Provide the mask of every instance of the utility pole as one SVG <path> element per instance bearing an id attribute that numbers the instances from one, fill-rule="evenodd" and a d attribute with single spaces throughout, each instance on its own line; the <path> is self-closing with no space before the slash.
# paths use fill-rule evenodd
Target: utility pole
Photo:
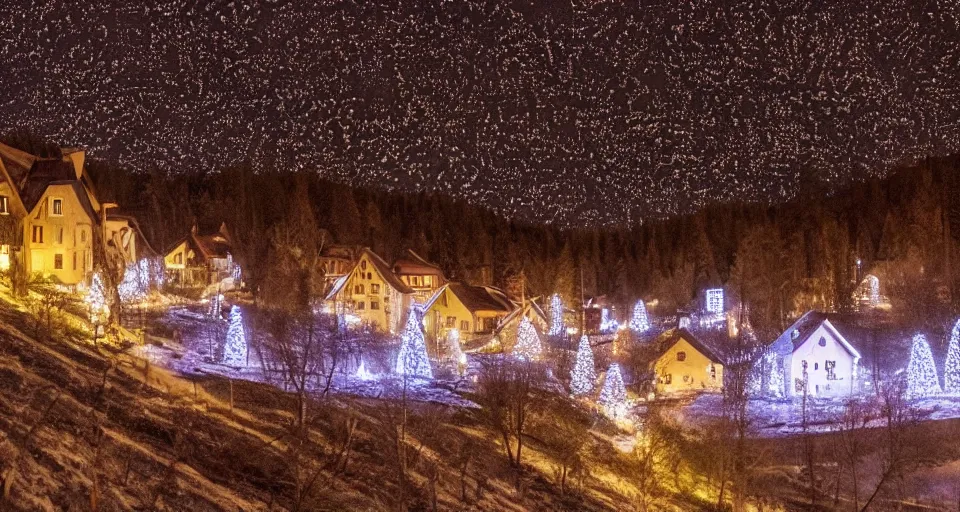
<path id="1" fill-rule="evenodd" d="M 580 269 L 580 296 L 581 300 L 580 304 L 581 308 L 581 329 L 580 327 L 581 336 L 585 334 L 585 306 L 584 297 L 583 274 L 583 269 L 581 265 Z"/>

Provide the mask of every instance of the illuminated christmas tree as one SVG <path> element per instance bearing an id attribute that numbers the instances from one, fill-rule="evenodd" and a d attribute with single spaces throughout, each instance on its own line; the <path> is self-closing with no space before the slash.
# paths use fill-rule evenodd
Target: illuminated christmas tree
<path id="1" fill-rule="evenodd" d="M 601 332 L 606 333 L 611 333 L 615 331 L 619 328 L 619 323 L 614 319 L 610 315 L 609 309 L 603 308 L 601 311 L 601 323 L 600 328 Z"/>
<path id="2" fill-rule="evenodd" d="M 950 337 L 944 371 L 944 392 L 951 394 L 960 394 L 960 319 L 958 319 L 953 328 Z"/>
<path id="3" fill-rule="evenodd" d="M 571 377 L 570 388 L 573 395 L 577 396 L 590 394 L 594 388 L 596 377 L 593 354 L 589 341 L 587 336 L 582 336 L 580 340 L 574 366 L 571 372 Z"/>
<path id="4" fill-rule="evenodd" d="M 517 332 L 517 341 L 512 352 L 516 358 L 523 361 L 536 361 L 540 358 L 542 351 L 541 343 L 538 335 L 533 325 L 528 318 L 524 316 L 519 324 Z"/>
<path id="5" fill-rule="evenodd" d="M 650 327 L 649 320 L 645 304 L 642 300 L 638 300 L 633 309 L 633 315 L 629 323 L 629 328 L 639 334 L 647 331 Z"/>
<path id="6" fill-rule="evenodd" d="M 598 403 L 607 415 L 614 418 L 623 418 L 626 414 L 626 391 L 618 363 L 612 363 L 607 371 L 603 386 L 598 399 Z"/>
<path id="7" fill-rule="evenodd" d="M 447 333 L 447 341 L 450 359 L 455 362 L 459 362 L 461 358 L 462 354 L 460 343 L 460 333 L 458 329 L 452 328 Z"/>
<path id="8" fill-rule="evenodd" d="M 432 369 L 428 358 L 424 336 L 415 307 L 411 307 L 405 328 L 401 336 L 401 344 L 397 361 L 396 370 L 398 374 L 424 378 L 432 378 Z"/>
<path id="9" fill-rule="evenodd" d="M 247 365 L 247 351 L 248 349 L 243 325 L 242 316 L 239 306 L 235 305 L 231 308 L 229 320 L 229 326 L 226 335 L 226 340 L 222 362 L 228 366 L 241 367 Z"/>
<path id="10" fill-rule="evenodd" d="M 548 331 L 549 336 L 558 336 L 564 334 L 563 304 L 559 294 L 553 294 L 551 297 L 550 309 L 551 317 L 551 323 L 549 333 Z"/>
<path id="11" fill-rule="evenodd" d="M 132 302 L 144 299 L 149 291 L 151 273 L 148 260 L 142 259 L 137 263 L 128 264 L 124 272 L 123 280 L 118 286 L 118 290 L 120 298 L 123 302 Z"/>
<path id="12" fill-rule="evenodd" d="M 371 380 L 375 378 L 373 374 L 366 369 L 364 361 L 361 359 L 355 375 L 357 379 L 364 380 Z"/>
<path id="13" fill-rule="evenodd" d="M 922 334 L 916 334 L 913 339 L 913 343 L 907 371 L 907 388 L 906 393 L 909 398 L 920 398 L 940 394 L 941 390 L 931 348 Z"/>
<path id="14" fill-rule="evenodd" d="M 106 288 L 100 271 L 94 273 L 91 284 L 85 299 L 90 313 L 91 320 L 95 323 L 103 323 L 109 315 L 109 308 L 106 297 Z"/>

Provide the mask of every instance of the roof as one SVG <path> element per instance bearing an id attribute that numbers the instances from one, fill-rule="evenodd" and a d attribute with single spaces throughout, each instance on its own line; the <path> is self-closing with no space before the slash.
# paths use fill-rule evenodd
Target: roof
<path id="1" fill-rule="evenodd" d="M 363 248 L 360 259 L 365 255 L 386 283 L 399 292 L 405 294 L 409 294 L 414 293 L 412 289 L 400 280 L 391 270 L 388 264 L 374 252 L 368 248 Z M 355 264 L 351 271 L 335 280 L 330 290 L 327 294 L 325 300 L 332 300 L 342 289 L 348 280 L 354 273 L 360 264 L 359 259 Z"/>
<path id="2" fill-rule="evenodd" d="M 393 266 L 394 272 L 401 275 L 410 274 L 422 274 L 443 275 L 442 269 L 438 266 L 426 260 L 413 251 L 408 249 L 406 255 L 396 260 Z"/>
<path id="3" fill-rule="evenodd" d="M 0 162 L 6 171 L 19 198 L 28 213 L 32 211 L 37 205 L 50 185 L 60 184 L 71 186 L 85 211 L 96 221 L 97 217 L 89 195 L 82 182 L 77 177 L 77 172 L 73 162 L 69 156 L 64 156 L 60 158 L 41 158 L 9 146 L 0 143 Z"/>
<path id="4" fill-rule="evenodd" d="M 461 283 L 450 283 L 437 290 L 424 306 L 424 310 L 429 310 L 444 291 L 448 290 L 456 296 L 470 312 L 483 311 L 492 311 L 506 313 L 512 312 L 517 306 L 508 299 L 504 292 L 496 288 L 484 286 L 473 286 Z"/>
<path id="5" fill-rule="evenodd" d="M 724 364 L 726 359 L 723 355 L 722 351 L 706 342 L 700 337 L 695 336 L 692 332 L 684 328 L 676 328 L 667 331 L 661 335 L 659 350 L 660 356 L 682 339 L 692 346 L 695 349 L 712 361 Z"/>
<path id="6" fill-rule="evenodd" d="M 781 334 L 774 342 L 773 346 L 792 346 L 792 350 L 795 351 L 805 343 L 821 325 L 836 338 L 847 351 L 856 358 L 861 358 L 860 354 L 836 328 L 830 321 L 827 314 L 811 310 L 804 314 Z M 797 331 L 797 336 L 793 335 L 793 331 Z"/>
<path id="7" fill-rule="evenodd" d="M 10 177 L 19 188 L 21 182 L 38 158 L 30 154 L 2 143 L 0 143 L 0 163 L 2 163 Z"/>

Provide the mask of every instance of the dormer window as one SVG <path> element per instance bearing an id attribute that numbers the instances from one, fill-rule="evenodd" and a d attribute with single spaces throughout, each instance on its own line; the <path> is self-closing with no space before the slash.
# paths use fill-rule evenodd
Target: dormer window
<path id="1" fill-rule="evenodd" d="M 52 201 L 51 215 L 56 216 L 63 216 L 63 200 L 60 198 L 53 198 Z"/>
<path id="2" fill-rule="evenodd" d="M 8 196 L 0 195 L 0 215 L 9 215 L 9 207 L 8 203 L 9 199 Z"/>

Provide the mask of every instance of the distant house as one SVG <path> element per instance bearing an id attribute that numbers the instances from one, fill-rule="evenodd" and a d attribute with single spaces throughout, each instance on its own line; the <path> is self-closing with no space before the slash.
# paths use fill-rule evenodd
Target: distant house
<path id="1" fill-rule="evenodd" d="M 108 257 L 127 259 L 126 254 L 135 255 L 135 247 L 131 233 L 126 247 L 109 243 L 115 226 L 108 221 L 106 210 L 117 205 L 100 202 L 84 167 L 85 154 L 82 150 L 62 148 L 60 157 L 42 158 L 0 143 L 0 250 L 0 269 L 11 268 L 13 258 L 18 258 L 28 274 L 37 274 L 53 278 L 65 285 L 88 284 L 93 272 L 93 256 L 95 236 L 108 238 L 105 244 Z"/>
<path id="2" fill-rule="evenodd" d="M 861 355 L 854 347 L 837 329 L 824 313 L 809 311 L 802 316 L 772 343 L 769 352 L 774 357 L 770 370 L 782 372 L 783 396 L 802 396 L 806 387 L 807 393 L 812 396 L 842 397 L 850 395 L 857 390 L 856 385 L 857 368 Z M 769 375 L 761 375 L 762 379 L 769 380 Z M 776 381 L 779 385 L 781 380 L 779 375 Z"/>
<path id="3" fill-rule="evenodd" d="M 349 245 L 327 244 L 320 253 L 318 263 L 320 272 L 323 274 L 325 283 L 325 291 L 328 291 L 337 280 L 352 270 L 358 261 L 364 249 L 363 246 Z"/>
<path id="4" fill-rule="evenodd" d="M 412 250 L 408 250 L 406 254 L 394 262 L 393 271 L 398 277 L 414 291 L 414 297 L 417 302 L 422 304 L 429 300 L 446 282 L 442 270 L 436 265 L 427 261 Z"/>
<path id="5" fill-rule="evenodd" d="M 232 240 L 229 232 L 224 222 L 216 233 L 199 234 L 195 224 L 189 235 L 176 242 L 164 255 L 164 264 L 170 281 L 183 286 L 206 286 L 235 278 L 236 266 L 232 256 Z"/>
<path id="6" fill-rule="evenodd" d="M 348 272 L 336 279 L 327 293 L 325 299 L 329 307 L 339 315 L 343 315 L 347 321 L 355 321 L 365 323 L 385 332 L 396 334 L 401 331 L 413 296 L 413 290 L 391 271 L 390 265 L 368 248 L 363 248 L 360 253 L 358 260 Z"/>
<path id="7" fill-rule="evenodd" d="M 424 305 L 424 323 L 427 335 L 437 339 L 444 337 L 447 332 L 455 328 L 459 330 L 461 339 L 465 341 L 480 335 L 493 334 L 507 316 L 517 309 L 517 305 L 508 298 L 503 291 L 492 287 L 482 286 L 472 286 L 460 283 L 450 283 L 443 286 L 432 295 Z"/>
<path id="8" fill-rule="evenodd" d="M 712 347 L 685 328 L 676 328 L 665 332 L 658 339 L 659 355 L 652 364 L 655 376 L 655 386 L 658 393 L 670 393 L 700 391 L 720 391 L 723 386 L 723 377 L 724 359 L 717 349 Z"/>

